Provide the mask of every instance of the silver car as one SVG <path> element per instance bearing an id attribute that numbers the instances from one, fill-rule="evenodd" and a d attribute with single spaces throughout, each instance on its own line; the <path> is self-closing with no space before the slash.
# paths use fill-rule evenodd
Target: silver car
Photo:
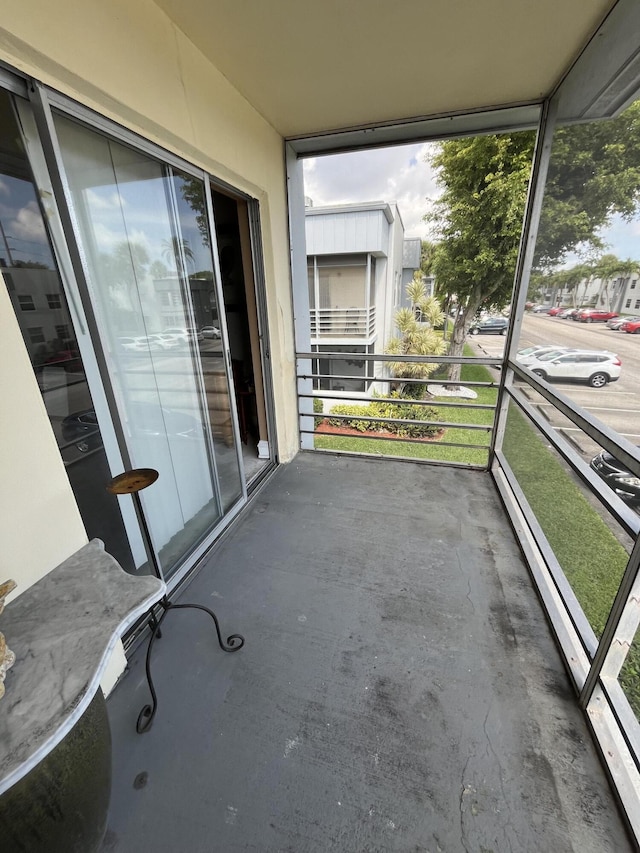
<path id="1" fill-rule="evenodd" d="M 573 350 L 560 352 L 551 352 L 534 359 L 527 367 L 535 374 L 546 380 L 571 380 L 585 382 L 592 387 L 597 388 L 603 387 L 609 382 L 617 381 L 621 372 L 621 362 L 616 354 L 606 351 L 582 350 Z"/>

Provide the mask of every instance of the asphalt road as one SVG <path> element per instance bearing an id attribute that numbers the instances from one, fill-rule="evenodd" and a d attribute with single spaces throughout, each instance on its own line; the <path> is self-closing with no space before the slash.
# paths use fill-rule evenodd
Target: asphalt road
<path id="1" fill-rule="evenodd" d="M 594 389 L 582 384 L 563 382 L 554 383 L 555 387 L 604 423 L 635 444 L 640 444 L 640 335 L 630 335 L 623 332 L 609 330 L 604 323 L 586 324 L 543 315 L 528 314 L 524 317 L 518 349 L 535 344 L 554 344 L 581 348 L 606 350 L 616 353 L 622 362 L 622 371 L 619 380 L 600 389 Z M 536 395 L 536 400 L 552 424 L 572 438 L 585 457 L 589 458 L 599 450 L 598 446 L 578 429 L 570 424 L 542 399 Z M 497 356 L 503 353 L 505 338 L 493 335 L 479 335 L 470 340 L 484 353 Z"/>

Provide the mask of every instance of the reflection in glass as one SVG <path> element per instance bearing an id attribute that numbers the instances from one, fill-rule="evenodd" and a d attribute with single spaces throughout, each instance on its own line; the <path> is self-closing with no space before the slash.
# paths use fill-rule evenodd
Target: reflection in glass
<path id="1" fill-rule="evenodd" d="M 219 338 L 209 336 L 217 318 L 210 247 L 207 242 L 201 182 L 173 175 L 161 163 L 58 115 L 56 125 L 87 265 L 89 286 L 133 467 L 153 467 L 161 473 L 157 483 L 141 495 L 164 573 L 167 577 L 218 521 L 231 499 L 221 500 L 216 469 L 217 460 L 235 452 L 227 384 Z M 210 352 L 217 369 L 202 371 L 204 352 Z M 234 494 L 239 494 L 239 474 L 236 460 L 234 471 L 224 473 L 238 484 Z M 215 414 L 209 388 L 216 387 Z"/>
<path id="2" fill-rule="evenodd" d="M 596 636 L 601 635 L 627 564 L 631 543 L 612 518 L 603 518 L 601 508 L 596 500 L 584 487 L 563 459 L 551 448 L 537 429 L 511 401 L 503 445 L 504 454 L 516 477 L 520 486 Z"/>
<path id="3" fill-rule="evenodd" d="M 31 361 L 79 510 L 89 538 L 97 537 L 103 540 L 108 551 L 116 557 L 125 569 L 132 571 L 134 566 L 117 499 L 107 493 L 104 486 L 111 476 L 93 406 L 71 317 L 49 241 L 35 188 L 8 94 L 0 91 L 0 267 Z"/>

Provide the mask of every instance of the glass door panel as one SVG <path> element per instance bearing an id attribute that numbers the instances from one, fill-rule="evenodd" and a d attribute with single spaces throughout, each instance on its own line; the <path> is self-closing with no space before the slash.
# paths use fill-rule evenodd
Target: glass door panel
<path id="1" fill-rule="evenodd" d="M 212 252 L 210 243 L 204 184 L 200 179 L 174 171 L 172 177 L 180 232 L 182 236 L 181 250 L 187 272 L 189 295 L 193 311 L 196 333 L 193 337 L 197 342 L 207 411 L 214 442 L 214 450 L 223 510 L 227 511 L 242 494 L 242 482 L 232 415 L 232 405 L 225 363 L 226 348 L 222 338 L 224 331 L 223 314 L 220 310 Z"/>
<path id="2" fill-rule="evenodd" d="M 117 499 L 106 491 L 105 484 L 112 478 L 76 332 L 39 203 L 39 195 L 33 179 L 9 95 L 0 90 L 0 268 L 40 389 L 44 403 L 88 537 L 103 539 L 106 548 L 127 571 L 134 572 L 135 566 Z M 35 448 L 25 447 L 25 453 L 33 453 Z"/>
<path id="3" fill-rule="evenodd" d="M 190 275 L 201 267 L 212 272 L 211 251 L 200 229 L 198 215 L 206 216 L 180 192 L 180 181 L 167 167 L 144 154 L 58 115 L 55 122 L 87 271 L 88 284 L 132 467 L 153 467 L 161 473 L 158 482 L 141 494 L 147 519 L 164 574 L 168 577 L 220 519 L 226 506 L 220 496 L 214 447 L 221 439 L 213 433 L 203 378 L 200 344 L 204 342 L 193 308 Z M 234 453 L 233 431 L 230 424 L 222 439 Z M 229 395 L 224 367 L 217 377 L 223 394 Z"/>

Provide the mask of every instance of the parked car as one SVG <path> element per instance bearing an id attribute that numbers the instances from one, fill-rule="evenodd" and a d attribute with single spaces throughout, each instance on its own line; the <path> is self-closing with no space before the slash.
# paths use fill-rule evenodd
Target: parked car
<path id="1" fill-rule="evenodd" d="M 176 336 L 168 333 L 155 333 L 147 336 L 149 341 L 156 343 L 163 349 L 174 349 L 180 347 L 180 342 Z"/>
<path id="2" fill-rule="evenodd" d="M 639 318 L 634 317 L 626 316 L 621 317 L 619 316 L 606 321 L 607 328 L 615 330 L 620 330 L 620 328 L 624 323 L 638 319 Z"/>
<path id="3" fill-rule="evenodd" d="M 557 315 L 561 319 L 572 319 L 577 313 L 578 309 L 572 308 L 568 308 L 563 310 Z"/>
<path id="4" fill-rule="evenodd" d="M 596 322 L 604 322 L 614 318 L 618 317 L 618 313 L 614 312 L 592 309 L 580 309 L 575 317 L 578 321 L 587 323 Z"/>
<path id="5" fill-rule="evenodd" d="M 186 343 L 191 340 L 196 341 L 203 341 L 203 336 L 202 332 L 194 328 L 176 327 L 171 328 L 166 328 L 163 332 L 163 334 L 170 334 L 183 343 Z"/>
<path id="6" fill-rule="evenodd" d="M 131 417 L 131 429 L 136 436 L 148 439 L 164 439 L 169 436 L 192 441 L 202 441 L 203 425 L 199 419 L 189 414 L 148 403 L 134 402 L 129 404 L 129 413 Z M 103 445 L 95 411 L 91 408 L 73 413 L 63 419 L 61 429 L 64 442 L 74 443 L 80 452 L 86 453 Z"/>
<path id="7" fill-rule="evenodd" d="M 561 312 L 565 310 L 563 307 L 557 306 L 559 307 L 556 307 L 550 308 L 548 312 L 549 316 L 558 316 Z"/>
<path id="8" fill-rule="evenodd" d="M 628 321 L 622 324 L 621 329 L 627 333 L 632 334 L 640 334 L 640 319 L 635 319 L 632 321 Z"/>
<path id="9" fill-rule="evenodd" d="M 560 353 L 568 351 L 570 348 L 557 345 L 536 345 L 520 350 L 516 355 L 516 361 L 524 365 L 529 365 L 531 362 L 540 357 L 552 353 Z"/>
<path id="10" fill-rule="evenodd" d="M 201 328 L 201 333 L 204 339 L 210 339 L 215 338 L 217 339 L 221 337 L 220 329 L 214 326 L 205 326 Z"/>
<path id="11" fill-rule="evenodd" d="M 547 313 L 551 310 L 552 306 L 550 305 L 535 305 L 532 309 L 533 314 L 534 313 Z"/>
<path id="12" fill-rule="evenodd" d="M 621 462 L 609 452 L 603 450 L 591 459 L 590 466 L 621 499 L 630 504 L 640 505 L 640 479 L 634 474 Z"/>
<path id="13" fill-rule="evenodd" d="M 582 350 L 576 350 L 561 352 L 552 352 L 534 359 L 527 367 L 535 374 L 546 380 L 571 380 L 585 382 L 592 387 L 599 388 L 619 378 L 621 371 L 621 362 L 617 355 L 608 351 Z"/>
<path id="14" fill-rule="evenodd" d="M 488 317 L 475 322 L 469 329 L 469 334 L 473 335 L 484 334 L 495 334 L 506 335 L 508 327 L 508 319 L 504 317 Z"/>
<path id="15" fill-rule="evenodd" d="M 154 340 L 154 336 L 138 336 L 136 337 L 120 337 L 119 340 L 120 345 L 125 351 L 137 353 L 162 350 L 164 348 L 158 340 Z"/>

